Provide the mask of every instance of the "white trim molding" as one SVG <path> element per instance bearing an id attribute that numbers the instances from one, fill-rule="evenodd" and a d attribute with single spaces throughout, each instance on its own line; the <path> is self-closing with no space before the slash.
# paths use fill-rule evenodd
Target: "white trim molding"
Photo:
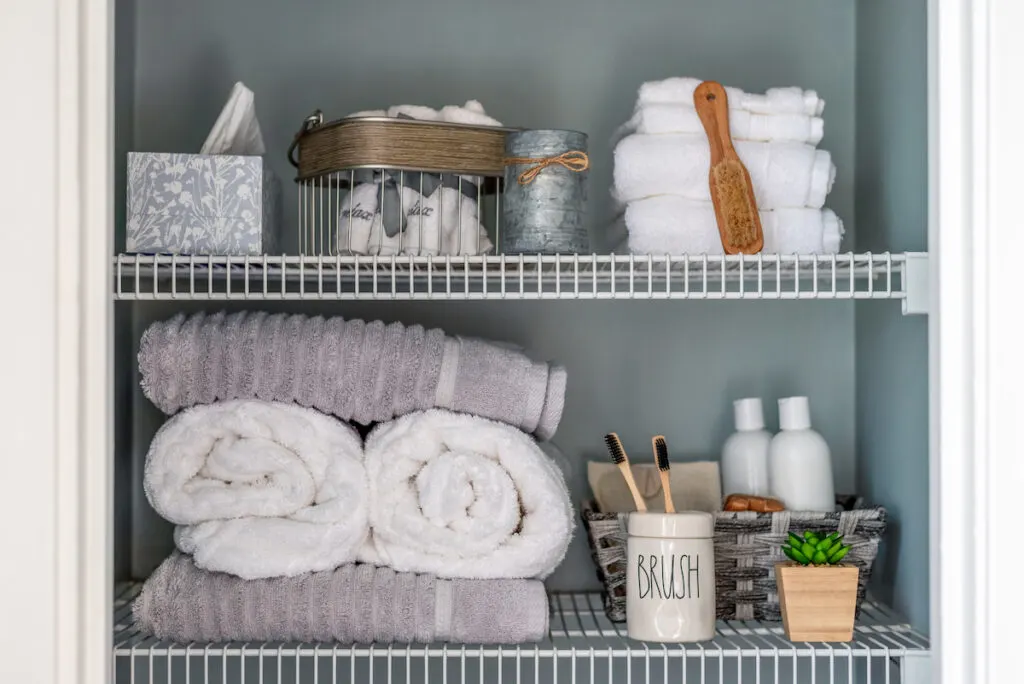
<path id="1" fill-rule="evenodd" d="M 1000 550 L 1004 540 L 1013 538 L 1020 512 L 1018 496 L 1024 489 L 1024 439 L 1020 430 L 1024 416 L 1024 354 L 1020 345 L 1024 331 L 1024 307 L 1015 292 L 1021 285 L 1021 256 L 1024 252 L 1024 217 L 1022 213 L 1021 180 L 1024 176 L 1024 138 L 1020 131 L 1020 118 L 1024 108 L 1024 40 L 1024 4 L 1017 0 L 989 0 L 977 3 L 975 14 L 979 61 L 974 71 L 975 140 L 980 149 L 972 165 L 977 171 L 974 200 L 975 323 L 975 444 L 977 452 L 975 494 L 976 585 L 979 591 L 976 630 L 982 642 L 978 651 L 977 681 L 999 682 L 1020 679 L 1019 618 L 1024 602 L 1019 593 L 1019 573 L 1014 571 L 1014 561 L 1024 556 L 1019 549 L 1008 554 Z"/>
<path id="2" fill-rule="evenodd" d="M 1020 211 L 1020 166 L 1024 156 L 1024 140 L 1019 133 L 1019 115 L 1024 105 L 1019 75 L 1024 69 L 1024 5 L 1010 0 L 932 0 L 930 7 L 931 149 L 931 221 L 929 250 L 932 256 L 934 313 L 930 320 L 932 379 L 932 632 L 936 663 L 932 671 L 947 683 L 1017 681 L 1020 655 L 1015 649 L 1019 596 L 1013 562 L 1020 553 L 1001 542 L 1013 537 L 1024 479 L 1019 428 L 1024 415 L 1024 359 L 1020 351 L 1021 305 L 1015 294 L 1020 284 L 1019 256 L 1024 250 Z"/>
<path id="3" fill-rule="evenodd" d="M 35 0 L 5 3 L 0 11 L 0 145 L 8 162 L 0 166 L 0 199 L 5 250 L 11 255 L 44 255 L 52 258 L 8 258 L 0 270 L 0 289 L 15 294 L 4 299 L 4 312 L 11 324 L 0 339 L 4 393 L 0 393 L 0 429 L 4 435 L 4 473 L 0 481 L 0 519 L 4 520 L 4 562 L 0 564 L 0 641 L 11 646 L 0 661 L 0 681 L 72 684 L 105 684 L 110 681 L 111 563 L 111 309 L 109 256 L 112 252 L 112 92 L 113 0 Z"/>

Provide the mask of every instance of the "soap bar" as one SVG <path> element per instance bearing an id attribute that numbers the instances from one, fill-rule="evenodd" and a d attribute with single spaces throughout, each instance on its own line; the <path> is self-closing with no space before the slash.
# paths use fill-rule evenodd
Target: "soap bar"
<path id="1" fill-rule="evenodd" d="M 731 494 L 726 499 L 724 505 L 724 510 L 734 512 L 742 511 L 767 512 L 778 512 L 786 509 L 780 500 L 774 498 L 739 494 Z"/>

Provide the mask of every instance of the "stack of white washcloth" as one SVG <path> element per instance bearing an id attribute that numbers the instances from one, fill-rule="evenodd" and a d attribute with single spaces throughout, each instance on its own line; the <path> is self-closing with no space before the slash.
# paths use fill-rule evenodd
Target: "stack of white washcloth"
<path id="1" fill-rule="evenodd" d="M 641 85 L 633 117 L 616 132 L 613 196 L 621 213 L 608 240 L 613 246 L 627 237 L 629 252 L 643 254 L 723 254 L 723 249 L 709 189 L 710 150 L 706 134 L 693 103 L 693 91 L 702 81 L 694 78 L 671 78 Z M 822 137 L 824 101 L 813 91 L 794 87 L 769 89 L 765 94 L 749 94 L 735 88 L 727 88 L 731 134 L 738 154 L 749 171 L 764 231 L 764 253 L 801 254 L 838 252 L 844 230 L 841 220 L 823 204 L 834 183 L 836 169 L 828 151 L 815 149 Z"/>
<path id="2" fill-rule="evenodd" d="M 359 174 L 355 188 L 342 202 L 339 210 L 337 248 L 342 254 L 407 255 L 474 255 L 490 253 L 493 246 L 480 219 L 479 199 L 482 195 L 482 177 L 432 174 L 368 171 Z M 500 122 L 487 115 L 479 102 L 471 99 L 464 106 L 448 105 L 439 110 L 419 105 L 398 105 L 385 110 L 358 111 L 348 117 L 389 117 L 485 126 L 501 126 Z"/>

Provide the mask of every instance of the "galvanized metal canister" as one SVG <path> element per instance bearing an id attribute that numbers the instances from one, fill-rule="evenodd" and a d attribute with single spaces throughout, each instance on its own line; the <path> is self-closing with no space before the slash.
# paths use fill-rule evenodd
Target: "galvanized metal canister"
<path id="1" fill-rule="evenodd" d="M 502 253 L 510 254 L 590 253 L 590 243 L 585 219 L 589 162 L 579 163 L 580 159 L 587 160 L 587 135 L 581 132 L 562 130 L 528 130 L 509 133 L 506 137 L 506 161 L 502 202 L 503 208 L 500 238 Z"/>

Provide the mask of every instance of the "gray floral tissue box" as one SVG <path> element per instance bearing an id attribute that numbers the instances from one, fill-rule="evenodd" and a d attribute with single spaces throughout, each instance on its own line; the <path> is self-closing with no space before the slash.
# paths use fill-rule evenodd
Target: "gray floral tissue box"
<path id="1" fill-rule="evenodd" d="M 127 237 L 126 248 L 129 253 L 198 255 L 257 255 L 274 253 L 277 247 L 280 222 L 280 185 L 262 156 L 215 155 L 130 152 L 128 156 Z"/>

